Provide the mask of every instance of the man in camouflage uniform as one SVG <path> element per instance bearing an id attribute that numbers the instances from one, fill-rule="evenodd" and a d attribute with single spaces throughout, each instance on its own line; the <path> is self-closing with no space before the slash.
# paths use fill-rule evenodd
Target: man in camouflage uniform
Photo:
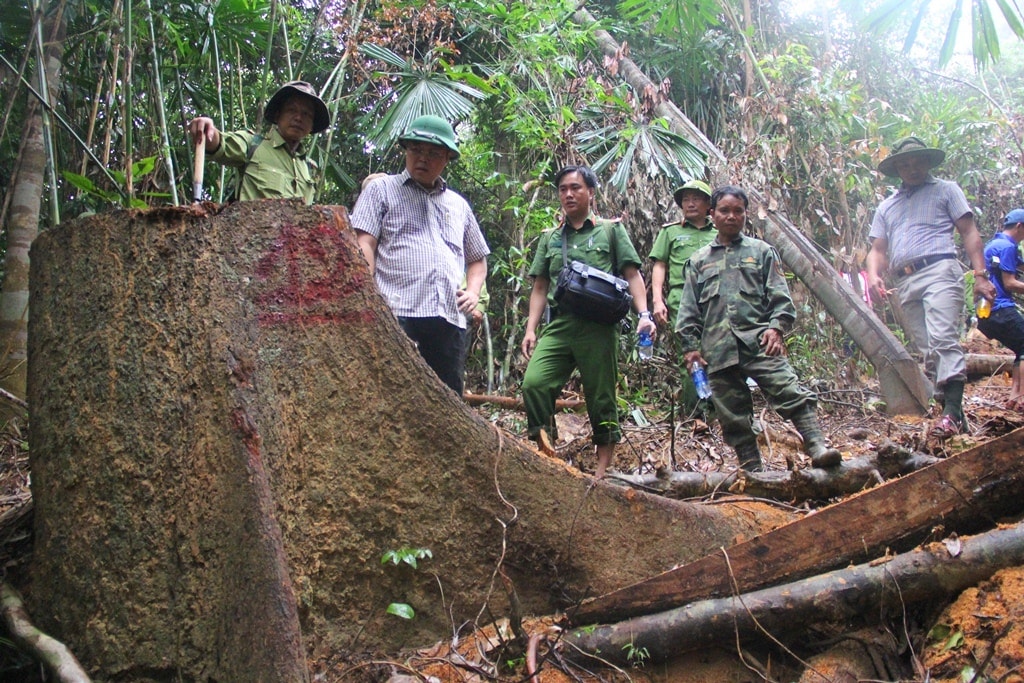
<path id="1" fill-rule="evenodd" d="M 707 366 L 715 410 L 726 442 L 735 449 L 741 468 L 753 471 L 763 466 L 753 427 L 753 405 L 747 378 L 753 378 L 780 416 L 791 419 L 803 438 L 804 448 L 815 467 L 834 467 L 842 462 L 839 451 L 827 445 L 817 420 L 815 396 L 799 384 L 798 379 L 785 357 L 784 334 L 795 321 L 795 310 L 775 250 L 765 242 L 743 234 L 748 200 L 743 189 L 726 185 L 713 192 L 710 214 L 718 232 L 715 241 L 693 254 L 689 261 L 676 331 L 680 335 L 688 367 L 697 362 Z"/>

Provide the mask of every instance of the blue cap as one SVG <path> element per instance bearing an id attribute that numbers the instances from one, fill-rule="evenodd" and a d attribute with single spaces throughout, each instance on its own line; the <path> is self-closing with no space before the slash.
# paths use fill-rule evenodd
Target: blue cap
<path id="1" fill-rule="evenodd" d="M 1004 226 L 1010 226 L 1019 223 L 1024 223 L 1024 209 L 1018 208 L 1010 211 L 1006 216 L 1004 220 Z"/>

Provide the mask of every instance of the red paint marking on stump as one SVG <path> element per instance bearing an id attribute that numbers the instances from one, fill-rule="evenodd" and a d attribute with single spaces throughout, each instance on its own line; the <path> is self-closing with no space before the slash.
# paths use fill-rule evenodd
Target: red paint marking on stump
<path id="1" fill-rule="evenodd" d="M 365 308 L 363 297 L 353 296 L 366 285 L 366 270 L 352 268 L 355 250 L 345 243 L 346 239 L 336 225 L 322 223 L 311 229 L 304 229 L 291 225 L 283 226 L 270 251 L 257 262 L 256 279 L 271 286 L 257 296 L 258 318 L 261 325 L 270 326 L 293 324 L 322 325 L 344 323 L 368 323 L 375 319 L 373 312 Z"/>

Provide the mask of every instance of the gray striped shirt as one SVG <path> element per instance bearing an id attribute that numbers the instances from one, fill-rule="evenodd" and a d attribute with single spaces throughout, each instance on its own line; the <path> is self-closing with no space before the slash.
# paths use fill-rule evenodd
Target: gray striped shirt
<path id="1" fill-rule="evenodd" d="M 469 203 L 439 178 L 433 190 L 424 189 L 405 171 L 375 180 L 362 191 L 351 215 L 352 226 L 357 230 L 370 234 L 378 241 L 374 277 L 379 290 L 397 317 L 440 317 L 463 329 L 466 325 L 465 317 L 458 309 L 455 296 L 465 276 L 466 265 L 485 258 L 490 252 Z"/>
<path id="2" fill-rule="evenodd" d="M 902 187 L 893 195 L 882 202 L 877 209 L 869 233 L 871 239 L 882 237 L 888 240 L 887 251 L 890 273 L 908 263 L 927 256 L 957 254 L 954 239 L 955 221 L 973 212 L 961 188 L 954 182 L 929 176 L 923 185 L 912 187 Z"/>

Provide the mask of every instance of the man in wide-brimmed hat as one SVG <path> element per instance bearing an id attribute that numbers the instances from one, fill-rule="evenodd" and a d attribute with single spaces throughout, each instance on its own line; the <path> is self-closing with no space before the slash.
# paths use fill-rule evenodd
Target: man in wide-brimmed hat
<path id="1" fill-rule="evenodd" d="M 709 217 L 711 189 L 707 183 L 698 179 L 691 179 L 676 189 L 673 194 L 674 201 L 683 213 L 682 219 L 664 226 L 658 234 L 649 255 L 653 263 L 651 272 L 652 312 L 656 323 L 670 332 L 667 337 L 678 342 L 678 336 L 671 333 L 675 325 L 685 280 L 684 267 L 692 254 L 715 239 L 715 228 Z M 701 402 L 689 377 L 689 370 L 683 367 L 683 377 L 680 389 L 681 402 L 688 415 L 698 412 L 703 416 L 711 409 L 709 402 Z M 680 353 L 678 359 L 684 367 Z"/>
<path id="2" fill-rule="evenodd" d="M 486 274 L 486 259 L 489 249 L 468 201 L 447 186 L 442 173 L 449 162 L 460 157 L 453 127 L 440 117 L 428 115 L 416 118 L 398 139 L 405 152 L 405 169 L 400 173 L 375 179 L 362 190 L 351 215 L 351 223 L 377 285 L 407 335 L 416 343 L 419 353 L 444 383 L 462 397 L 466 317 L 476 308 Z"/>
<path id="3" fill-rule="evenodd" d="M 312 204 L 315 189 L 313 161 L 307 158 L 307 150 L 304 143 L 308 135 L 321 132 L 329 126 L 330 118 L 327 107 L 310 84 L 303 81 L 292 81 L 281 86 L 268 101 L 264 110 L 264 120 L 274 126 L 266 135 L 245 131 L 221 133 L 209 117 L 198 117 L 189 122 L 189 131 L 195 144 L 205 140 L 205 149 L 213 161 L 240 169 L 240 180 L 236 182 L 233 199 L 246 200 L 269 198 L 298 198 Z"/>
<path id="4" fill-rule="evenodd" d="M 959 343 L 959 323 L 964 310 L 964 272 L 957 257 L 954 230 L 960 233 L 966 255 L 975 273 L 977 294 L 992 301 L 995 290 L 986 277 L 982 240 L 975 223 L 972 210 L 961 188 L 954 182 L 936 178 L 929 172 L 945 159 L 943 150 L 927 146 L 919 137 L 907 137 L 899 141 L 877 169 L 886 176 L 898 176 L 902 181 L 901 187 L 878 207 L 869 232 L 871 247 L 867 259 L 868 284 L 880 298 L 895 293 L 902 309 L 904 330 L 924 360 L 926 374 L 943 406 L 943 413 L 932 429 L 933 436 L 947 438 L 964 430 L 965 424 L 962 403 L 966 374 L 964 353 Z M 895 289 L 887 289 L 885 277 Z"/>

